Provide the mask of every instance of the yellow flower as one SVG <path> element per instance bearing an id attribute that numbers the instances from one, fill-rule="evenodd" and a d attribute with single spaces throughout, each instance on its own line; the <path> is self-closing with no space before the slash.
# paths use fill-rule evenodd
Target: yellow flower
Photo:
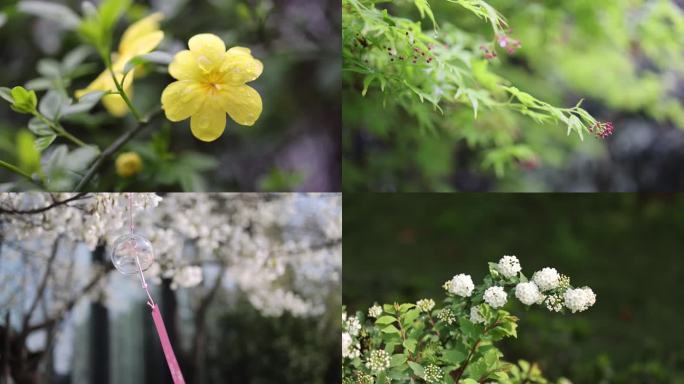
<path id="1" fill-rule="evenodd" d="M 179 81 L 173 82 L 166 87 L 161 96 L 162 106 L 168 119 L 175 122 L 191 118 L 190 124 L 193 135 L 201 141 L 212 141 L 220 137 L 226 127 L 226 113 L 238 124 L 252 126 L 262 112 L 262 101 L 258 92 L 244 83 L 255 80 L 262 73 L 263 65 L 259 60 L 253 58 L 249 49 L 241 47 L 233 47 L 226 51 L 225 43 L 214 34 L 200 34 L 192 37 L 188 42 L 189 50 L 178 52 L 169 66 L 169 74 Z"/>
<path id="2" fill-rule="evenodd" d="M 125 178 L 130 177 L 141 172 L 143 168 L 142 160 L 139 155 L 135 152 L 125 152 L 120 154 L 117 158 L 115 162 L 116 172 L 119 176 Z"/>
<path id="3" fill-rule="evenodd" d="M 127 28 L 122 37 L 117 54 L 113 54 L 112 68 L 120 83 L 123 78 L 123 70 L 126 63 L 135 56 L 146 54 L 154 50 L 164 37 L 164 33 L 159 28 L 159 22 L 164 16 L 160 13 L 154 13 L 136 22 Z M 116 87 L 110 72 L 106 68 L 87 88 L 75 91 L 75 96 L 79 98 L 92 91 L 117 91 Z M 105 95 L 102 100 L 105 107 L 112 115 L 119 117 L 126 115 L 129 111 L 126 104 L 120 95 Z M 123 88 L 127 95 L 131 97 L 133 77 L 135 69 L 132 69 L 126 76 Z"/>

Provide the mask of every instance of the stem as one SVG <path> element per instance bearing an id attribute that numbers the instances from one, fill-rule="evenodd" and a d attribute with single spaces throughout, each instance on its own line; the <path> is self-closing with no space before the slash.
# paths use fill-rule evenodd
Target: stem
<path id="1" fill-rule="evenodd" d="M 122 98 L 137 121 L 141 122 L 142 120 L 140 115 L 133 105 L 131 101 L 124 90 L 121 82 L 117 78 L 112 66 L 111 60 L 108 56 L 103 59 L 105 59 L 105 63 L 108 69 L 115 84 L 115 86 L 119 94 Z"/>
<path id="2" fill-rule="evenodd" d="M 101 153 L 91 165 L 84 176 L 75 188 L 76 193 L 82 191 L 92 179 L 103 164 L 105 160 L 111 156 L 127 143 L 131 139 L 148 125 L 154 117 L 155 117 L 161 112 L 161 108 L 159 108 L 147 117 L 139 121 L 138 125 L 123 134 Z"/>
<path id="3" fill-rule="evenodd" d="M 35 182 L 35 180 L 33 180 L 32 176 L 19 168 L 9 163 L 0 160 L 0 167 L 4 168 L 21 176 L 31 181 L 31 182 Z"/>
<path id="4" fill-rule="evenodd" d="M 51 121 L 44 116 L 40 113 L 36 111 L 33 115 L 44 123 L 56 133 L 56 134 L 65 138 L 82 147 L 90 146 L 84 142 L 73 135 L 67 131 L 58 123 Z"/>

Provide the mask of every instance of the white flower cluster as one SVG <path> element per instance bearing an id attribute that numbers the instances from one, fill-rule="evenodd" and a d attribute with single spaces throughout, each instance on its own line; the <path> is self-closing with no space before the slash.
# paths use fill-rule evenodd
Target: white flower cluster
<path id="1" fill-rule="evenodd" d="M 163 279 L 171 282 L 173 288 L 189 288 L 200 285 L 205 280 L 211 285 L 223 270 L 222 286 L 232 298 L 243 294 L 249 303 L 266 316 L 278 316 L 287 312 L 297 316 L 310 316 L 323 314 L 339 291 L 341 272 L 341 199 L 339 194 L 288 194 L 276 195 L 238 194 L 168 194 L 164 198 L 148 193 L 131 194 L 135 231 L 150 240 L 155 250 L 156 262 L 145 273 L 151 283 L 160 283 Z M 47 207 L 56 201 L 73 200 L 36 214 L 26 215 L 1 215 L 0 228 L 4 241 L 18 244 L 37 240 L 51 245 L 57 238 L 72 245 L 85 244 L 91 251 L 99 245 L 107 245 L 129 230 L 128 194 L 94 194 L 0 193 L 0 207 L 9 210 L 27 210 Z M 82 286 L 89 274 L 81 273 L 83 281 L 70 281 L 70 287 Z M 6 281 L 0 270 L 0 281 Z"/>
<path id="2" fill-rule="evenodd" d="M 506 304 L 507 300 L 507 295 L 503 287 L 495 286 L 488 288 L 484 293 L 483 297 L 484 301 L 488 304 L 493 308 L 498 308 L 502 307 Z"/>
<path id="3" fill-rule="evenodd" d="M 478 306 L 472 306 L 470 310 L 470 321 L 477 324 L 478 323 L 484 323 L 485 321 L 484 316 L 483 318 L 481 314 Z"/>
<path id="4" fill-rule="evenodd" d="M 381 315 L 383 311 L 382 307 L 376 304 L 369 308 L 368 312 L 368 316 L 372 318 L 377 318 Z"/>
<path id="5" fill-rule="evenodd" d="M 505 255 L 498 261 L 498 270 L 504 277 L 509 278 L 517 275 L 522 269 L 519 261 L 516 256 Z"/>
<path id="6" fill-rule="evenodd" d="M 564 295 L 564 303 L 566 307 L 572 311 L 572 313 L 584 311 L 593 306 L 596 300 L 596 296 L 592 290 L 588 287 L 584 287 L 582 288 L 568 289 Z"/>
<path id="7" fill-rule="evenodd" d="M 422 312 L 428 313 L 434 308 L 435 304 L 434 300 L 430 299 L 422 299 L 416 302 L 416 304 L 417 308 Z"/>
<path id="8" fill-rule="evenodd" d="M 449 308 L 444 308 L 438 311 L 437 311 L 436 315 L 438 319 L 439 320 L 446 323 L 450 325 L 454 322 L 456 321 L 456 317 L 452 310 Z"/>
<path id="9" fill-rule="evenodd" d="M 544 298 L 536 284 L 533 282 L 525 282 L 521 283 L 518 283 L 515 289 L 516 298 L 526 305 L 531 305 L 540 302 Z"/>
<path id="10" fill-rule="evenodd" d="M 349 316 L 343 311 L 342 318 L 342 329 L 354 337 L 358 336 L 361 329 L 361 324 L 357 316 Z"/>
<path id="11" fill-rule="evenodd" d="M 343 358 L 347 358 L 352 359 L 356 358 L 360 356 L 360 347 L 359 342 L 354 339 L 348 332 L 342 332 L 342 354 Z"/>
<path id="12" fill-rule="evenodd" d="M 539 290 L 543 292 L 557 288 L 559 284 L 560 277 L 556 269 L 548 267 L 534 273 L 532 279 L 539 289 Z"/>
<path id="13" fill-rule="evenodd" d="M 379 373 L 384 371 L 390 367 L 390 355 L 386 351 L 382 350 L 372 350 L 366 362 L 366 367 L 373 372 Z"/>
<path id="14" fill-rule="evenodd" d="M 444 376 L 444 372 L 441 368 L 434 364 L 429 364 L 424 370 L 424 378 L 427 383 L 441 383 Z"/>
<path id="15" fill-rule="evenodd" d="M 465 297 L 470 297 L 474 289 L 474 285 L 471 276 L 466 274 L 458 274 L 453 277 L 450 285 L 448 289 L 450 293 L 458 296 Z"/>

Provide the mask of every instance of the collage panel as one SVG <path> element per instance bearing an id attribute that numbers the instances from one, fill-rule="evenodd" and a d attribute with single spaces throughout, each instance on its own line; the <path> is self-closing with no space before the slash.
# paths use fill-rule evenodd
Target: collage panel
<path id="1" fill-rule="evenodd" d="M 91 193 L 85 194 L 1 193 L 0 206 L 0 382 L 9 384 L 66 383 L 130 384 L 141 383 L 336 383 L 340 379 L 341 217 L 341 196 L 337 194 L 215 194 Z"/>
<path id="2" fill-rule="evenodd" d="M 543 194 L 396 194 L 390 195 L 344 194 L 343 323 L 343 383 L 395 383 L 679 383 L 683 381 L 682 354 L 684 339 L 677 330 L 683 313 L 679 285 L 684 267 L 680 249 L 684 200 L 682 196 L 651 195 Z"/>
<path id="3" fill-rule="evenodd" d="M 201 0 L 12 0 L 0 2 L 0 129 L 0 186 L 6 190 L 82 191 L 287 192 L 333 192 L 341 190 L 340 129 L 340 6 L 334 0 Z"/>
<path id="4" fill-rule="evenodd" d="M 424 192 L 588 192 L 681 191 L 684 187 L 684 131 L 684 32 L 684 8 L 680 1 L 594 1 L 590 0 L 525 2 L 510 0 L 416 0 L 412 1 L 342 0 L 343 78 L 343 186 L 345 191 Z"/>

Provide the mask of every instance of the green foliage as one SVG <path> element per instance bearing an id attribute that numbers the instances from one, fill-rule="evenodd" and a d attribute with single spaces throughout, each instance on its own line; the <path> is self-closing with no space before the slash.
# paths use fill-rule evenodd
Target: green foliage
<path id="1" fill-rule="evenodd" d="M 85 41 L 95 47 L 102 58 L 109 60 L 110 53 L 112 45 L 112 36 L 114 28 L 119 18 L 130 5 L 133 0 L 103 0 L 96 9 L 90 2 L 85 2 L 83 6 L 85 16 L 78 28 L 79 33 Z"/>
<path id="2" fill-rule="evenodd" d="M 494 308 L 483 298 L 486 290 L 491 287 L 501 287 L 507 290 L 509 298 L 514 297 L 517 284 L 527 282 L 527 278 L 520 272 L 508 278 L 498 271 L 497 263 L 489 263 L 489 274 L 465 297 L 453 293 L 450 280 L 443 285 L 448 294 L 440 307 L 428 298 L 414 303 L 374 305 L 366 314 L 359 312 L 352 317 L 343 316 L 343 382 L 352 383 L 364 378 L 374 378 L 369 382 L 380 383 L 475 383 L 494 382 L 508 384 L 537 383 L 550 383 L 542 375 L 538 365 L 519 360 L 518 365 L 507 362 L 497 344 L 507 338 L 518 338 L 518 318 L 502 308 Z M 569 281 L 545 292 L 546 297 L 561 295 L 570 288 Z M 381 358 L 383 354 L 376 351 L 383 351 L 389 359 L 389 364 Z"/>
<path id="3" fill-rule="evenodd" d="M 453 190 L 456 184 L 452 178 L 456 171 L 472 172 L 519 188 L 519 176 L 529 167 L 562 165 L 573 148 L 581 145 L 583 152 L 594 155 L 602 150 L 596 140 L 581 140 L 603 128 L 602 123 L 580 106 L 580 94 L 618 111 L 645 112 L 659 121 L 672 121 L 684 127 L 684 107 L 672 94 L 672 76 L 681 76 L 684 62 L 681 58 L 683 13 L 673 2 L 665 0 L 651 4 L 641 1 L 614 0 L 599 4 L 591 1 L 523 3 L 508 0 L 478 1 L 416 2 L 400 1 L 344 0 L 343 5 L 343 110 L 344 185 L 347 190 Z M 441 149 L 426 160 L 417 149 L 436 141 L 441 143 Z M 580 142 L 566 138 L 554 128 L 559 125 L 579 136 Z M 440 25 L 430 28 L 433 18 Z M 639 15 L 637 24 L 631 15 Z"/>

